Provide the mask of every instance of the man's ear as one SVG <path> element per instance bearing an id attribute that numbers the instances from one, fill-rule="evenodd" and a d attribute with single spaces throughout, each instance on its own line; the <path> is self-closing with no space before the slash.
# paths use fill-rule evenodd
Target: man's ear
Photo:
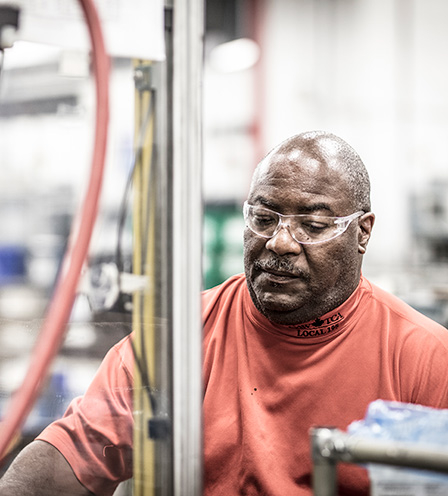
<path id="1" fill-rule="evenodd" d="M 371 212 L 368 212 L 361 217 L 359 223 L 358 246 L 358 251 L 362 254 L 366 253 L 367 247 L 368 242 L 370 238 L 375 219 L 375 215 Z"/>

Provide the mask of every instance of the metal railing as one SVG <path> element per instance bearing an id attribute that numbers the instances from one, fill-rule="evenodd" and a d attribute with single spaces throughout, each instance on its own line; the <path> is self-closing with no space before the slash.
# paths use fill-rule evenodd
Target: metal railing
<path id="1" fill-rule="evenodd" d="M 367 439 L 345 433 L 335 428 L 321 427 L 311 428 L 310 434 L 313 465 L 313 490 L 314 496 L 337 496 L 337 474 L 336 470 L 338 462 L 355 463 L 359 464 L 370 463 L 425 470 L 448 474 L 448 450 L 419 446 L 414 443 Z"/>

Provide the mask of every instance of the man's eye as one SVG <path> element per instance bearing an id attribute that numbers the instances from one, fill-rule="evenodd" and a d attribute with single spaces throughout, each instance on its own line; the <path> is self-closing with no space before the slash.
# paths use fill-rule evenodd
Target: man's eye
<path id="1" fill-rule="evenodd" d="M 321 232 L 329 228 L 329 225 L 324 223 L 308 222 L 304 222 L 303 224 L 302 222 L 302 227 L 309 232 Z"/>
<path id="2" fill-rule="evenodd" d="M 254 221 L 257 225 L 262 226 L 268 226 L 276 222 L 275 218 L 272 216 L 259 215 L 255 215 L 254 217 Z"/>

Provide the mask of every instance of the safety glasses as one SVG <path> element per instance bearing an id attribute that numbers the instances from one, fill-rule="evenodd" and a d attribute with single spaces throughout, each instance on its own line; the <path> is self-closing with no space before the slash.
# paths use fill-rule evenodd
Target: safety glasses
<path id="1" fill-rule="evenodd" d="M 266 238 L 272 238 L 279 232 L 282 227 L 287 228 L 290 234 L 295 241 L 301 244 L 317 244 L 329 241 L 339 236 L 346 231 L 351 222 L 365 213 L 363 210 L 344 217 L 334 217 L 304 214 L 290 215 L 284 215 L 263 207 L 250 205 L 247 201 L 244 204 L 243 211 L 246 224 L 251 231 L 260 236 Z"/>

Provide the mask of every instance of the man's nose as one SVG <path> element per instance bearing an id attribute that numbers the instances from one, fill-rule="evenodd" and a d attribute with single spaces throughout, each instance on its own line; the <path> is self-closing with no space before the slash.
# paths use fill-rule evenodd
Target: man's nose
<path id="1" fill-rule="evenodd" d="M 300 254 L 303 249 L 301 244 L 294 240 L 290 232 L 289 226 L 285 224 L 282 224 L 279 231 L 271 238 L 266 242 L 266 248 L 274 252 L 279 255 L 284 255 L 289 254 L 296 255 Z"/>

